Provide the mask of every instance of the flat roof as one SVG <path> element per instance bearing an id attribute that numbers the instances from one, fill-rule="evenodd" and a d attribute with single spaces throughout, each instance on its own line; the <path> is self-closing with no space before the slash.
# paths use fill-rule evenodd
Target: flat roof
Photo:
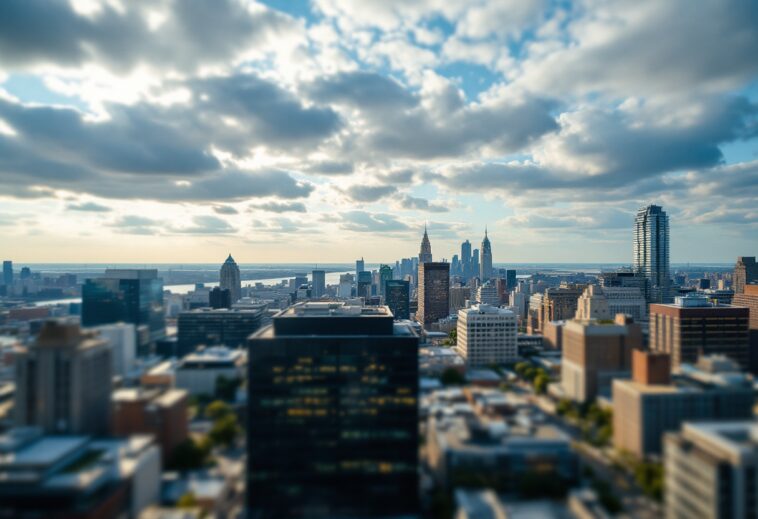
<path id="1" fill-rule="evenodd" d="M 35 466 L 39 467 L 51 465 L 73 452 L 85 446 L 90 439 L 85 436 L 45 436 L 34 442 L 15 451 L 4 455 L 0 455 L 0 467 L 27 466 Z"/>

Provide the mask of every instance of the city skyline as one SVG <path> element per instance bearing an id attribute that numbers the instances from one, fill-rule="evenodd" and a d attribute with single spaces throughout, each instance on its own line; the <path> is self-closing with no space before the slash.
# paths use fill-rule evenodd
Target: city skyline
<path id="1" fill-rule="evenodd" d="M 729 262 L 750 250 L 758 225 L 753 203 L 758 196 L 757 73 L 756 5 L 737 1 L 706 2 L 694 13 L 683 0 L 663 3 L 613 2 L 598 8 L 589 2 L 372 2 L 357 4 L 340 0 L 304 2 L 153 2 L 149 5 L 76 0 L 71 2 L 11 2 L 0 24 L 0 151 L 0 254 L 24 262 L 139 262 L 216 261 L 218 250 L 233 251 L 239 262 L 346 261 L 361 255 L 376 261 L 411 255 L 425 221 L 437 251 L 454 251 L 467 238 L 478 244 L 483 228 L 488 228 L 495 262 L 627 262 L 634 211 L 649 204 L 665 206 L 671 222 L 671 261 Z M 57 22 L 51 30 L 39 23 L 52 16 Z"/>

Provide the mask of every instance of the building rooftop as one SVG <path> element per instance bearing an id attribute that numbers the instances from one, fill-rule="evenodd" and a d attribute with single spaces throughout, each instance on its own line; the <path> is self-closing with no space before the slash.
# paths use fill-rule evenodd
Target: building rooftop
<path id="1" fill-rule="evenodd" d="M 238 349 L 233 349 L 222 346 L 214 346 L 208 348 L 202 349 L 191 353 L 182 358 L 182 363 L 203 363 L 208 364 L 216 362 L 221 363 L 227 363 L 231 361 L 236 361 L 243 357 L 245 351 Z"/>
<path id="2" fill-rule="evenodd" d="M 307 302 L 294 305 L 283 311 L 276 318 L 315 317 L 327 317 L 331 318 L 350 317 L 386 317 L 391 315 L 389 308 L 385 306 L 370 306 L 348 305 L 343 302 Z"/>
<path id="3" fill-rule="evenodd" d="M 511 310 L 490 305 L 486 304 L 476 304 L 468 308 L 460 309 L 459 312 L 465 314 L 471 315 L 472 314 L 488 315 L 511 316 L 515 316 L 514 312 Z"/>
<path id="4" fill-rule="evenodd" d="M 754 459 L 758 454 L 758 423 L 746 420 L 744 421 L 731 421 L 689 422 L 684 424 L 681 433 L 685 438 L 696 441 L 700 447 L 729 458 L 734 463 L 749 459 Z"/>

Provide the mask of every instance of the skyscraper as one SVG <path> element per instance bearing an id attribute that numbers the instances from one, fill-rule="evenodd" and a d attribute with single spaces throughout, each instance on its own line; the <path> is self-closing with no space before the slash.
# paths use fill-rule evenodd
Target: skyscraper
<path id="1" fill-rule="evenodd" d="M 467 277 L 471 275 L 471 260 L 472 262 L 471 253 L 472 255 L 471 243 L 467 240 L 461 244 L 461 255 L 460 259 L 461 263 L 461 272 L 464 277 Z"/>
<path id="2" fill-rule="evenodd" d="M 232 303 L 236 303 L 241 297 L 241 288 L 240 271 L 238 266 L 230 253 L 220 270 L 220 287 L 223 289 L 228 289 L 231 295 Z"/>
<path id="3" fill-rule="evenodd" d="M 82 331 L 78 325 L 61 321 L 48 321 L 43 326 L 33 346 L 16 354 L 16 382 L 15 423 L 19 426 L 40 426 L 47 434 L 74 434 L 105 435 L 110 429 L 112 374 L 112 351 L 108 344 L 95 333 Z"/>
<path id="4" fill-rule="evenodd" d="M 418 338 L 409 326 L 394 322 L 387 307 L 346 306 L 342 303 L 312 302 L 293 306 L 273 318 L 273 325 L 263 329 L 250 338 L 248 370 L 247 515 L 255 518 L 320 517 L 415 516 L 418 512 Z"/>
<path id="5" fill-rule="evenodd" d="M 385 303 L 390 309 L 393 314 L 395 319 L 410 319 L 410 303 L 409 299 L 410 295 L 410 285 L 408 280 L 397 280 L 391 279 L 386 281 L 384 290 L 385 296 Z"/>
<path id="6" fill-rule="evenodd" d="M 483 282 L 489 279 L 492 274 L 492 254 L 490 241 L 487 234 L 487 230 L 485 228 L 485 234 L 481 246 L 481 255 L 480 280 Z"/>
<path id="7" fill-rule="evenodd" d="M 86 327 L 115 323 L 121 321 L 139 326 L 144 325 L 148 327 L 151 341 L 163 338 L 165 334 L 165 323 L 163 301 L 163 284 L 156 269 L 107 269 L 102 278 L 87 279 L 82 287 L 82 325 Z"/>
<path id="8" fill-rule="evenodd" d="M 733 280 L 733 290 L 735 294 L 740 294 L 744 293 L 744 286 L 753 282 L 758 281 L 758 264 L 755 257 L 747 257 L 739 256 L 734 269 Z"/>
<path id="9" fill-rule="evenodd" d="M 322 297 L 325 293 L 325 270 L 312 270 L 312 286 L 311 297 L 315 299 Z"/>
<path id="10" fill-rule="evenodd" d="M 517 287 L 517 279 L 516 270 L 507 269 L 506 272 L 506 288 L 508 292 L 515 290 Z"/>
<path id="11" fill-rule="evenodd" d="M 649 294 L 651 302 L 660 303 L 667 303 L 671 301 L 669 256 L 669 223 L 667 214 L 660 206 L 650 205 L 638 210 L 635 220 L 633 252 L 633 266 L 636 272 L 641 272 L 647 278 L 650 289 Z"/>
<path id="12" fill-rule="evenodd" d="M 385 285 L 387 281 L 392 280 L 393 276 L 392 269 L 389 265 L 382 264 L 379 269 L 379 295 L 385 295 Z"/>
<path id="13" fill-rule="evenodd" d="M 365 270 L 358 273 L 356 284 L 356 296 L 365 298 L 366 300 L 371 294 L 372 276 L 371 272 Z"/>
<path id="14" fill-rule="evenodd" d="M 361 274 L 359 273 L 364 271 L 365 269 L 365 263 L 363 258 L 356 260 L 356 279 Z"/>
<path id="15" fill-rule="evenodd" d="M 418 296 L 418 308 L 416 320 L 427 328 L 440 319 L 449 316 L 449 263 L 441 262 L 427 262 L 419 265 Z"/>
<path id="16" fill-rule="evenodd" d="M 478 276 L 480 268 L 479 264 L 480 262 L 480 258 L 479 249 L 474 249 L 472 255 L 471 265 L 469 277 Z"/>
<path id="17" fill-rule="evenodd" d="M 425 225 L 424 233 L 421 244 L 419 255 L 419 266 L 424 263 L 433 261 L 431 248 L 430 241 L 428 235 L 426 226 Z"/>
<path id="18" fill-rule="evenodd" d="M 9 286 L 13 284 L 13 263 L 9 260 L 4 260 L 3 263 L 3 284 L 7 285 Z"/>
<path id="19" fill-rule="evenodd" d="M 227 308 L 227 309 L 231 308 L 232 304 L 231 297 L 231 293 L 229 289 L 223 288 L 223 289 L 217 286 L 210 290 L 209 295 L 209 307 L 215 309 Z"/>

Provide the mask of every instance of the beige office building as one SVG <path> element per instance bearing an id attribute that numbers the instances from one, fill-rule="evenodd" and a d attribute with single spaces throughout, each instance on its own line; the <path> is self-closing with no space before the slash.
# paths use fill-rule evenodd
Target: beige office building
<path id="1" fill-rule="evenodd" d="M 562 334 L 561 389 L 565 397 L 578 402 L 586 402 L 594 400 L 602 387 L 610 388 L 611 379 L 618 376 L 628 376 L 631 369 L 631 354 L 633 349 L 642 347 L 642 333 L 640 327 L 630 319 L 620 314 L 611 323 L 595 320 L 572 320 L 565 323 Z"/>
<path id="2" fill-rule="evenodd" d="M 67 434 L 108 435 L 110 427 L 112 382 L 112 352 L 107 342 L 94 332 L 81 330 L 78 324 L 61 321 L 48 321 L 43 326 L 34 344 L 16 355 L 16 370 L 15 418 L 17 426 L 40 426 L 48 434 Z"/>
<path id="3" fill-rule="evenodd" d="M 738 519 L 758 517 L 758 477 L 758 423 L 748 420 L 731 422 L 707 422 L 685 423 L 680 432 L 666 433 L 664 453 L 666 481 L 665 506 L 667 519 Z"/>

